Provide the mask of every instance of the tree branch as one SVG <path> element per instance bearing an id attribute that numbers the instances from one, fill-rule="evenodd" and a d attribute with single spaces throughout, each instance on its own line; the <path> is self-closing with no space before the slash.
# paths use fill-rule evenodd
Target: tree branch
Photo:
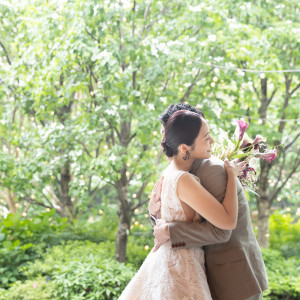
<path id="1" fill-rule="evenodd" d="M 253 83 L 253 87 L 258 99 L 260 100 L 261 99 L 259 93 L 254 84 Z"/>
<path id="2" fill-rule="evenodd" d="M 11 61 L 9 57 L 8 53 L 3 43 L 0 41 L 0 45 L 2 48 L 5 54 L 5 56 L 9 64 L 10 65 L 11 65 Z"/>
<path id="3" fill-rule="evenodd" d="M 95 157 L 97 158 L 99 156 L 99 152 L 101 144 L 101 142 L 103 141 L 99 140 L 97 148 L 95 150 Z"/>
<path id="4" fill-rule="evenodd" d="M 98 82 L 97 78 L 96 78 L 91 66 L 89 66 L 90 73 L 94 79 L 96 83 Z"/>
<path id="5" fill-rule="evenodd" d="M 273 91 L 270 97 L 267 102 L 267 107 L 269 105 L 273 98 L 278 89 L 278 87 L 276 87 Z"/>
<path id="6" fill-rule="evenodd" d="M 136 11 L 135 7 L 136 9 L 136 1 L 134 0 L 133 2 L 132 13 L 133 11 L 132 26 L 132 37 L 136 36 L 135 35 L 135 29 L 134 16 Z"/>
<path id="7" fill-rule="evenodd" d="M 124 38 L 124 34 L 122 26 L 122 19 L 120 16 L 119 25 L 119 31 L 120 45 L 120 49 L 122 54 L 124 53 L 125 47 L 123 43 L 124 41 L 125 43 Z M 123 71 L 124 71 L 126 67 L 124 59 L 124 56 L 122 59 L 121 66 Z M 122 4 L 120 0 L 120 2 L 120 7 Z"/>
<path id="8" fill-rule="evenodd" d="M 116 131 L 119 141 L 121 138 L 121 136 L 117 128 L 115 127 L 112 128 Z"/>
<path id="9" fill-rule="evenodd" d="M 85 30 L 87 33 L 91 38 L 99 43 L 100 43 L 100 40 L 99 40 L 88 31 L 86 27 Z"/>
<path id="10" fill-rule="evenodd" d="M 88 193 L 92 192 L 91 191 L 91 183 L 93 175 L 91 175 L 89 176 L 88 189 Z"/>
<path id="11" fill-rule="evenodd" d="M 141 202 L 140 202 L 135 206 L 130 210 L 133 211 L 138 208 L 142 206 L 148 202 L 150 200 L 146 199 L 148 200 L 145 200 Z"/>
<path id="12" fill-rule="evenodd" d="M 169 81 L 172 75 L 172 71 L 167 77 L 166 81 L 162 90 L 163 93 L 165 91 Z"/>
<path id="13" fill-rule="evenodd" d="M 144 181 L 136 195 L 136 197 L 139 201 L 137 205 L 132 208 L 132 212 L 133 211 L 137 208 L 144 204 L 148 201 L 148 199 L 142 202 L 141 201 L 141 197 L 143 192 L 145 188 L 148 184 L 148 180 L 151 176 L 151 174 L 149 174 L 144 180 Z"/>
<path id="14" fill-rule="evenodd" d="M 157 18 L 152 21 L 146 26 L 146 30 L 147 30 L 144 36 L 144 37 L 148 37 L 147 36 L 155 23 L 159 20 L 159 17 L 163 15 L 168 11 L 168 7 L 166 7 L 168 6 L 164 7 L 156 17 Z"/>
<path id="15" fill-rule="evenodd" d="M 296 136 L 289 144 L 285 146 L 285 151 L 294 144 L 295 141 L 299 138 L 300 134 L 300 131 Z"/>
<path id="16" fill-rule="evenodd" d="M 176 36 L 172 39 L 176 41 L 185 31 L 193 28 L 193 26 L 189 26 L 189 27 L 183 29 L 180 33 L 176 35 Z M 199 32 L 200 27 L 199 29 L 197 29 Z M 197 30 L 196 33 L 197 35 Z M 193 36 L 195 35 L 194 33 Z"/>
<path id="17" fill-rule="evenodd" d="M 37 205 L 40 206 L 51 209 L 53 208 L 53 206 L 49 206 L 43 203 L 32 199 L 28 197 L 25 197 L 22 199 L 30 203 L 31 204 Z"/>
<path id="18" fill-rule="evenodd" d="M 101 181 L 99 181 L 99 182 L 95 188 L 93 188 L 90 192 L 90 196 L 91 194 L 94 198 L 94 195 L 98 194 L 95 192 L 98 192 L 104 189 L 105 188 L 105 184 L 103 187 L 99 188 Z"/>
<path id="19" fill-rule="evenodd" d="M 132 139 L 136 136 L 136 133 L 135 133 L 130 137 L 129 142 L 130 143 Z"/>
<path id="20" fill-rule="evenodd" d="M 61 184 L 61 182 L 57 176 L 56 174 L 55 177 L 58 183 Z"/>
<path id="21" fill-rule="evenodd" d="M 114 127 L 111 121 L 105 118 L 109 125 L 110 133 L 110 138 L 113 146 L 114 144 L 115 146 L 115 142 L 114 131 L 115 130 L 119 138 L 119 133 L 116 127 Z M 107 144 L 108 142 L 110 147 L 111 145 L 108 138 L 107 139 Z M 99 146 L 100 148 L 100 145 Z"/>
<path id="22" fill-rule="evenodd" d="M 145 105 L 147 103 L 149 98 L 150 93 L 150 89 L 147 93 L 147 94 L 145 101 Z"/>
<path id="23" fill-rule="evenodd" d="M 194 87 L 199 80 L 198 76 L 202 73 L 202 69 L 200 68 L 199 68 L 196 75 L 195 75 L 194 79 L 192 83 L 189 87 L 184 95 L 181 99 L 180 102 L 184 102 L 185 101 L 189 98 L 190 94 L 192 91 Z M 206 77 L 212 70 L 213 69 L 209 69 L 205 74 Z"/>
<path id="24" fill-rule="evenodd" d="M 279 175 L 276 183 L 274 186 L 273 190 L 275 191 L 277 186 L 278 186 L 278 184 L 280 181 L 282 177 L 282 172 L 284 168 L 285 164 L 286 154 L 287 153 L 283 152 L 283 159 L 282 163 L 280 167 Z M 271 199 L 273 199 L 273 197 L 271 194 Z"/>
<path id="25" fill-rule="evenodd" d="M 281 120 L 279 124 L 278 132 L 281 133 L 283 133 L 285 125 L 285 122 L 283 121 L 286 117 L 285 109 L 287 108 L 289 101 L 290 97 L 289 93 L 289 89 L 292 81 L 291 82 L 292 78 L 293 77 L 289 78 L 288 75 L 285 75 L 285 86 L 286 88 L 285 97 L 282 109 L 282 113 Z M 280 144 L 280 142 L 279 141 L 275 141 L 274 144 Z"/>
<path id="26" fill-rule="evenodd" d="M 144 15 L 144 19 L 143 26 L 140 33 L 140 37 L 142 37 L 145 29 L 145 23 L 148 17 L 149 11 L 151 5 L 151 1 L 150 4 L 149 2 L 145 9 Z"/>
<path id="27" fill-rule="evenodd" d="M 292 95 L 300 86 L 300 82 L 289 94 Z"/>
<path id="28" fill-rule="evenodd" d="M 89 157 L 94 158 L 90 153 L 86 147 L 86 146 L 83 142 L 79 141 L 77 142 L 82 145 L 84 150 L 87 154 Z"/>
<path id="29" fill-rule="evenodd" d="M 276 198 L 278 194 L 281 190 L 286 184 L 291 177 L 296 171 L 300 165 L 299 158 L 299 151 L 298 154 L 296 162 L 294 162 L 294 166 L 292 170 L 291 171 L 288 176 L 279 188 L 273 192 L 270 198 L 271 199 L 272 199 Z"/>
<path id="30" fill-rule="evenodd" d="M 135 175 L 135 171 L 133 171 L 130 175 L 129 179 L 128 180 L 129 183 L 133 178 Z"/>

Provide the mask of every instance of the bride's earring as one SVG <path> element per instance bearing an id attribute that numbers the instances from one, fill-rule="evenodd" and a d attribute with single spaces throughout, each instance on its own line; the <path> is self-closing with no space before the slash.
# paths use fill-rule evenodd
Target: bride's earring
<path id="1" fill-rule="evenodd" d="M 187 153 L 183 156 L 183 160 L 188 160 L 190 157 L 190 152 L 188 151 L 185 152 Z"/>

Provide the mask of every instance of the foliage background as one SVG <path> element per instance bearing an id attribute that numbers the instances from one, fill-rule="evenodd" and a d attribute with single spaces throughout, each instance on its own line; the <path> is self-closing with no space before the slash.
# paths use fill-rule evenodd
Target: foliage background
<path id="1" fill-rule="evenodd" d="M 167 163 L 160 150 L 160 127 L 158 116 L 170 103 L 187 102 L 203 110 L 216 141 L 226 134 L 233 134 L 237 119 L 244 115 L 250 124 L 247 133 L 253 139 L 257 133 L 265 136 L 271 145 L 281 145 L 279 158 L 270 165 L 260 165 L 262 172 L 259 179 L 259 198 L 251 194 L 250 203 L 253 222 L 260 244 L 272 250 L 264 252 L 270 280 L 270 287 L 265 296 L 271 299 L 299 297 L 299 270 L 296 266 L 299 259 L 299 141 L 299 72 L 281 73 L 287 69 L 299 69 L 299 1 L 231 1 L 208 0 L 162 1 L 29 0 L 23 1 L 12 0 L 0 2 L 0 209 L 1 213 L 0 254 L 1 292 L 6 299 L 35 299 L 42 294 L 45 299 L 76 299 L 103 299 L 116 297 L 139 266 L 153 245 L 152 230 L 148 220 L 147 201 L 155 181 Z M 118 261 L 126 261 L 126 267 L 113 261 L 115 256 Z M 90 267 L 89 276 L 83 271 Z"/>

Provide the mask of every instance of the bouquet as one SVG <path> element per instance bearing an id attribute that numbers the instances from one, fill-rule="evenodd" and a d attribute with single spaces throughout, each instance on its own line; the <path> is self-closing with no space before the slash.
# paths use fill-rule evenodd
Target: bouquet
<path id="1" fill-rule="evenodd" d="M 259 159 L 265 159 L 269 161 L 269 163 L 276 158 L 277 154 L 277 148 L 271 149 L 267 143 L 265 138 L 261 135 L 257 135 L 253 141 L 246 133 L 248 125 L 244 120 L 237 120 L 238 125 L 232 139 L 230 139 L 226 136 L 222 136 L 223 140 L 219 142 L 213 144 L 213 149 L 212 149 L 214 156 L 224 161 L 227 156 L 228 160 L 237 159 L 240 161 L 247 161 L 246 167 L 243 172 L 243 175 L 238 177 L 245 190 L 248 199 L 249 197 L 247 191 L 254 192 L 257 188 L 256 184 L 257 180 L 257 173 L 258 163 Z"/>

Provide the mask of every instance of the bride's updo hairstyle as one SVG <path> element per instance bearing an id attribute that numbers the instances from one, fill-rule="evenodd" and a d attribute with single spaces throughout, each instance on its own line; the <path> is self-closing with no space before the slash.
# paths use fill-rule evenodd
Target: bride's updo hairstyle
<path id="1" fill-rule="evenodd" d="M 167 122 L 165 126 L 165 140 L 161 143 L 164 153 L 169 157 L 171 157 L 178 154 L 178 145 L 185 144 L 192 147 L 200 131 L 202 124 L 201 116 L 198 114 L 190 111 L 184 110 L 179 110 L 171 115 Z"/>

